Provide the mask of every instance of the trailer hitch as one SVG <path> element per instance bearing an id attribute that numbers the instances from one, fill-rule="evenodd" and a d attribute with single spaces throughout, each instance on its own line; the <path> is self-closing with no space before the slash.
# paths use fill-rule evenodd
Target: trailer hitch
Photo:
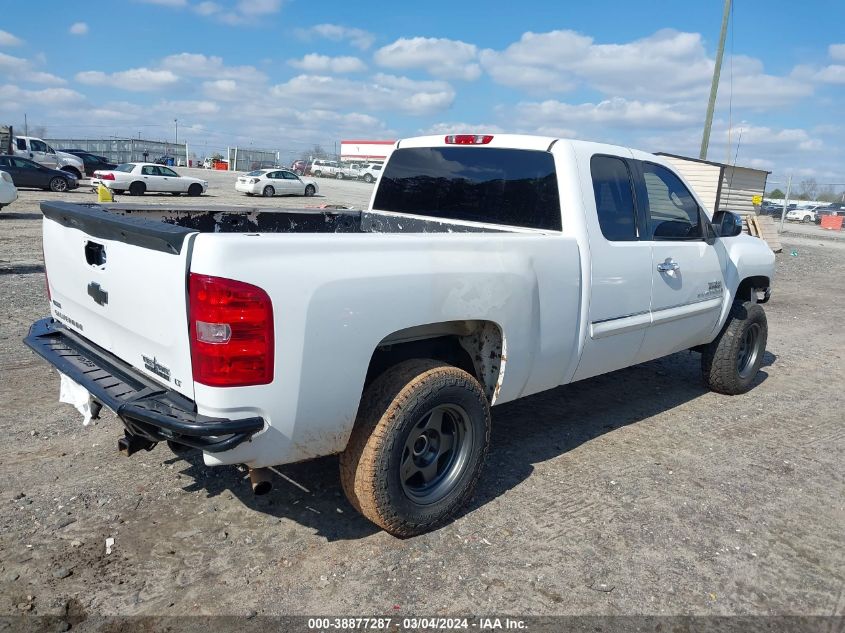
<path id="1" fill-rule="evenodd" d="M 158 443 L 126 432 L 124 436 L 118 440 L 118 450 L 123 453 L 128 457 L 141 450 L 151 451 Z"/>

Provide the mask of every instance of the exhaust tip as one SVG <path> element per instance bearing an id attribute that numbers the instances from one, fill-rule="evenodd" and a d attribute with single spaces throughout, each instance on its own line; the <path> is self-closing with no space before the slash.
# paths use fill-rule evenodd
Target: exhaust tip
<path id="1" fill-rule="evenodd" d="M 257 496 L 265 495 L 272 490 L 272 474 L 270 470 L 266 468 L 249 468 L 249 477 L 252 487 L 253 493 Z"/>

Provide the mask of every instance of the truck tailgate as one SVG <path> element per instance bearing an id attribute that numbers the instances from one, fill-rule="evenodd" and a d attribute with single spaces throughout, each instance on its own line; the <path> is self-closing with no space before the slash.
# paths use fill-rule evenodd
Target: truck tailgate
<path id="1" fill-rule="evenodd" d="M 92 342 L 105 349 L 150 378 L 192 399 L 194 395 L 187 313 L 187 280 L 191 242 L 195 232 L 185 228 L 62 203 L 46 203 L 41 206 L 44 213 L 43 240 L 45 263 L 51 297 L 51 311 L 54 318 Z"/>

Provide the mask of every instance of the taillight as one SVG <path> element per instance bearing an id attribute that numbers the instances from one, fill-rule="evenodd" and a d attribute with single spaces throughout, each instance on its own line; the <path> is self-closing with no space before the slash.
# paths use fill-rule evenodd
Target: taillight
<path id="1" fill-rule="evenodd" d="M 112 181 L 116 180 L 114 174 L 110 173 L 106 173 L 99 175 L 99 179 L 102 180 L 108 180 Z"/>
<path id="2" fill-rule="evenodd" d="M 470 145 L 487 144 L 491 142 L 493 138 L 493 135 L 449 135 L 445 137 L 445 143 L 450 144 L 466 144 Z"/>
<path id="3" fill-rule="evenodd" d="M 191 273 L 189 280 L 189 327 L 194 381 L 213 387 L 229 387 L 267 384 L 273 381 L 274 367 L 274 329 L 272 303 L 266 292 L 260 288 L 243 282 L 217 277 Z"/>

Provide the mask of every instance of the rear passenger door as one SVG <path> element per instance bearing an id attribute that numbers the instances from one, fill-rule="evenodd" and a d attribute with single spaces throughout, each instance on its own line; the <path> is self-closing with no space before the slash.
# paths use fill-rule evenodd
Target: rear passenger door
<path id="1" fill-rule="evenodd" d="M 636 203 L 635 175 L 630 156 L 595 154 L 587 158 L 591 173 L 581 176 L 591 263 L 588 335 L 574 379 L 579 380 L 632 365 L 635 361 L 650 323 L 651 275 L 652 259 L 650 243 L 641 241 L 640 235 L 644 227 Z"/>
<path id="2" fill-rule="evenodd" d="M 164 187 L 164 183 L 159 171 L 158 166 L 152 165 L 143 165 L 141 169 L 141 176 L 147 191 L 154 192 L 160 192 L 167 191 Z"/>
<path id="3" fill-rule="evenodd" d="M 637 161 L 638 199 L 646 213 L 647 233 L 642 237 L 650 245 L 653 254 L 651 274 L 652 281 L 651 324 L 636 362 L 642 362 L 688 348 L 710 340 L 724 300 L 724 274 L 726 257 L 723 245 L 717 240 L 707 217 L 693 195 L 680 178 L 669 167 L 646 161 Z"/>

